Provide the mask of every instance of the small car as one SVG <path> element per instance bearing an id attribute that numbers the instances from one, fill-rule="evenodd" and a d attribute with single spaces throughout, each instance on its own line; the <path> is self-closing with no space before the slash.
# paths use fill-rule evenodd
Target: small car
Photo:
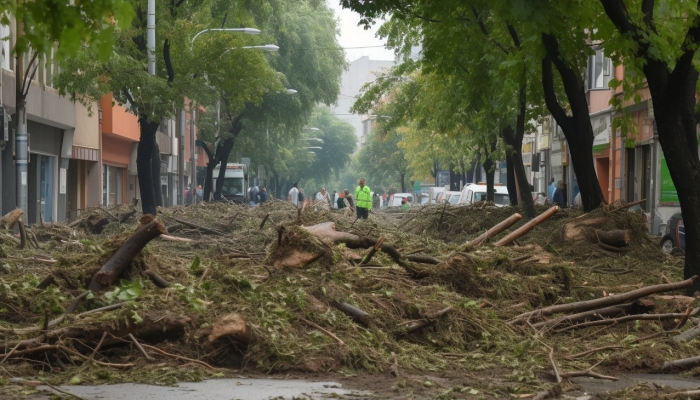
<path id="1" fill-rule="evenodd" d="M 676 213 L 669 219 L 666 225 L 664 234 L 660 242 L 661 249 L 669 255 L 674 249 L 678 248 L 685 251 L 685 232 L 683 220 L 681 213 Z"/>

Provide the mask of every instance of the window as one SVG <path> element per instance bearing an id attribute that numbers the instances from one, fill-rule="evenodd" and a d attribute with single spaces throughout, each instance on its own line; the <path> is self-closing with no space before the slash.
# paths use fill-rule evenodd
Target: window
<path id="1" fill-rule="evenodd" d="M 122 175 L 124 169 L 107 165 L 103 165 L 103 197 L 102 201 L 103 205 L 107 206 L 121 204 L 122 202 Z"/>
<path id="2" fill-rule="evenodd" d="M 589 56 L 587 68 L 587 74 L 586 78 L 588 85 L 587 84 L 589 90 L 594 89 L 607 89 L 612 73 L 612 64 L 610 59 L 605 57 L 603 49 L 596 50 L 594 55 Z"/>

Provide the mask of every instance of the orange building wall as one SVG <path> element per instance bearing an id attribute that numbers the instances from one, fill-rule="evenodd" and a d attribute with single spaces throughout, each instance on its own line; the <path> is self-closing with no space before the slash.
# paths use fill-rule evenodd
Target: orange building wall
<path id="1" fill-rule="evenodd" d="M 102 129 L 103 133 L 112 134 L 122 137 L 132 142 L 139 141 L 140 131 L 137 117 L 133 114 L 129 112 L 122 106 L 112 104 L 113 97 L 111 93 L 102 97 L 100 101 L 100 106 L 103 113 Z"/>
<path id="2" fill-rule="evenodd" d="M 105 164 L 122 167 L 127 167 L 129 163 L 131 148 L 131 142 L 123 140 L 116 136 L 105 134 L 102 139 L 102 159 Z"/>

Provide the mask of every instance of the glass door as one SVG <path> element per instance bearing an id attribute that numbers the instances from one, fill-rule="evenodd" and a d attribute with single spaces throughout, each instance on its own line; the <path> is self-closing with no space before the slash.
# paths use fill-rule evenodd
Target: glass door
<path id="1" fill-rule="evenodd" d="M 53 190 L 53 157 L 41 155 L 39 156 L 40 166 L 40 211 L 43 216 L 43 221 L 54 221 L 53 210 L 54 199 Z"/>

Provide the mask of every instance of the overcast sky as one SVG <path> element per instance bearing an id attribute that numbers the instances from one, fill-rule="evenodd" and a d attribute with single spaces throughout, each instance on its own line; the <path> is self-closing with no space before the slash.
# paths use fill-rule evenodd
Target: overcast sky
<path id="1" fill-rule="evenodd" d="M 376 31 L 380 22 L 372 29 L 367 30 L 357 25 L 361 17 L 356 12 L 342 8 L 339 4 L 339 0 L 326 0 L 330 8 L 334 10 L 336 16 L 340 21 L 339 25 L 341 33 L 339 39 L 340 44 L 345 50 L 347 60 L 351 62 L 363 56 L 368 56 L 374 60 L 394 60 L 394 55 L 392 51 L 382 47 L 368 47 L 371 46 L 384 46 L 386 41 L 375 37 Z"/>

